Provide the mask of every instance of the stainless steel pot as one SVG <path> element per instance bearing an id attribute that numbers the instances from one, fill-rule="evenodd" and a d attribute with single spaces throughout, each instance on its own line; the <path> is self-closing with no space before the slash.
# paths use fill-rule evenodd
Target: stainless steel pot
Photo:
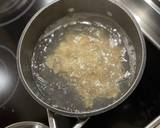
<path id="1" fill-rule="evenodd" d="M 4 128 L 47 128 L 49 127 L 45 125 L 38 122 L 26 121 L 22 122 L 20 122 L 12 124 Z"/>
<path id="2" fill-rule="evenodd" d="M 19 73 L 21 79 L 26 89 L 33 98 L 43 106 L 51 111 L 56 113 L 59 114 L 71 117 L 86 117 L 95 115 L 108 111 L 123 102 L 133 91 L 136 87 L 142 76 L 144 70 L 146 57 L 146 50 L 144 41 L 143 36 L 139 27 L 137 23 L 133 17 L 128 11 L 128 10 L 121 5 L 121 4 L 116 1 L 112 0 L 66 0 L 62 1 L 56 1 L 53 3 L 44 8 L 37 12 L 29 22 L 23 32 L 19 42 L 17 54 L 17 61 Z M 42 95 L 37 88 L 32 77 L 31 66 L 31 59 L 34 48 L 38 39 L 42 33 L 49 25 L 68 14 L 68 9 L 69 11 L 73 10 L 73 8 L 75 12 L 84 12 L 97 13 L 109 17 L 118 23 L 125 31 L 133 42 L 133 46 L 135 47 L 136 55 L 136 69 L 135 76 L 128 91 L 121 97 L 112 104 L 100 109 L 91 112 L 77 113 L 73 112 L 69 112 L 52 106 L 48 103 L 46 101 L 48 97 Z"/>

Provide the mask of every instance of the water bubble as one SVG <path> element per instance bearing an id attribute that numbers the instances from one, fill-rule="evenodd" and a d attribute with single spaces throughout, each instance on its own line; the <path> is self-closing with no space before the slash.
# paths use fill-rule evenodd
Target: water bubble
<path id="1" fill-rule="evenodd" d="M 128 71 L 126 71 L 125 75 L 124 73 L 124 78 L 127 78 L 132 74 Z"/>
<path id="2" fill-rule="evenodd" d="M 51 37 L 54 37 L 54 33 L 53 34 L 52 32 Z"/>
<path id="3" fill-rule="evenodd" d="M 43 40 L 46 42 L 49 40 L 46 38 Z"/>
<path id="4" fill-rule="evenodd" d="M 45 46 L 43 50 L 44 50 L 45 53 L 47 51 L 47 47 Z"/>
<path id="5" fill-rule="evenodd" d="M 113 32 L 117 32 L 117 28 L 116 30 L 114 27 Z"/>
<path id="6" fill-rule="evenodd" d="M 50 43 L 52 43 L 52 39 L 50 37 L 49 42 Z"/>

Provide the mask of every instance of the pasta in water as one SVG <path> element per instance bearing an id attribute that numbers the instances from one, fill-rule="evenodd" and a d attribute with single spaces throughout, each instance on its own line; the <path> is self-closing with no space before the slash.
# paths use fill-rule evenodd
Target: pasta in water
<path id="1" fill-rule="evenodd" d="M 98 14 L 84 13 L 75 13 L 68 15 L 48 26 L 38 40 L 33 52 L 31 63 L 31 68 L 33 77 L 35 84 L 35 88 L 38 88 L 40 97 L 42 95 L 46 97 L 43 100 L 55 108 L 66 111 L 71 112 L 77 113 L 82 112 L 88 112 L 107 107 L 112 104 L 117 100 L 121 98 L 128 90 L 132 86 L 130 86 L 134 77 L 136 64 L 136 56 L 134 48 L 130 39 L 123 29 L 115 22 L 107 17 L 102 16 Z"/>
<path id="2" fill-rule="evenodd" d="M 92 107 L 95 99 L 98 98 L 106 98 L 108 99 L 115 98 L 120 94 L 120 89 L 117 82 L 121 80 L 124 73 L 123 71 L 123 67 L 121 59 L 121 53 L 123 48 L 119 46 L 113 46 L 112 42 L 108 38 L 105 31 L 101 28 L 97 28 L 92 26 L 91 28 L 93 33 L 86 34 L 85 31 L 77 33 L 71 30 L 65 34 L 63 39 L 59 42 L 59 46 L 49 55 L 47 56 L 46 61 L 46 65 L 56 73 L 60 74 L 61 76 L 70 81 L 70 85 L 74 88 L 81 97 L 82 100 L 86 107 L 87 108 Z"/>

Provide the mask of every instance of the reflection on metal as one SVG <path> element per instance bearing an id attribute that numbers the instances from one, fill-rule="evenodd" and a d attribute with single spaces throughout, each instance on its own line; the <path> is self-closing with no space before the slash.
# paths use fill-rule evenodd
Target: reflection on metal
<path id="1" fill-rule="evenodd" d="M 8 48 L 1 45 L 0 46 L 0 107 L 1 107 L 7 103 L 13 95 L 15 93 L 17 85 L 18 85 L 19 81 L 19 79 L 16 66 L 16 61 L 14 53 L 9 49 Z"/>
<path id="2" fill-rule="evenodd" d="M 0 93 L 2 93 L 7 90 L 8 86 L 7 85 L 11 82 L 11 78 L 10 78 L 8 69 L 5 63 L 1 58 L 0 60 Z"/>
<path id="3" fill-rule="evenodd" d="M 125 6 L 133 15 L 139 24 L 143 32 L 154 44 L 156 46 L 160 49 L 160 23 L 159 25 L 160 17 L 160 10 L 159 6 L 155 4 L 152 0 L 116 0 Z"/>
<path id="4" fill-rule="evenodd" d="M 136 19 L 138 23 L 141 22 L 141 18 L 140 17 L 135 15 L 135 19 Z"/>
<path id="5" fill-rule="evenodd" d="M 160 13 L 160 8 L 151 0 L 144 0 L 147 4 L 151 6 L 159 15 Z"/>
<path id="6" fill-rule="evenodd" d="M 56 2 L 60 0 L 41 0 L 41 3 L 40 3 L 42 7 L 44 7 L 48 5 L 49 4 L 55 3 Z"/>

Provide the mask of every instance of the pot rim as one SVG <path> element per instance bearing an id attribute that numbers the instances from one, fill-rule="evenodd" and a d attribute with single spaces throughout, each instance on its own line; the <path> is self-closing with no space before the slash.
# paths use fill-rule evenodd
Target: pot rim
<path id="1" fill-rule="evenodd" d="M 16 128 L 22 126 L 20 127 L 25 126 L 29 126 L 27 125 L 31 126 L 32 124 L 32 127 L 37 126 L 41 126 L 41 128 L 49 128 L 49 127 L 39 122 L 29 121 L 24 121 L 20 122 L 14 123 L 4 128 Z"/>

